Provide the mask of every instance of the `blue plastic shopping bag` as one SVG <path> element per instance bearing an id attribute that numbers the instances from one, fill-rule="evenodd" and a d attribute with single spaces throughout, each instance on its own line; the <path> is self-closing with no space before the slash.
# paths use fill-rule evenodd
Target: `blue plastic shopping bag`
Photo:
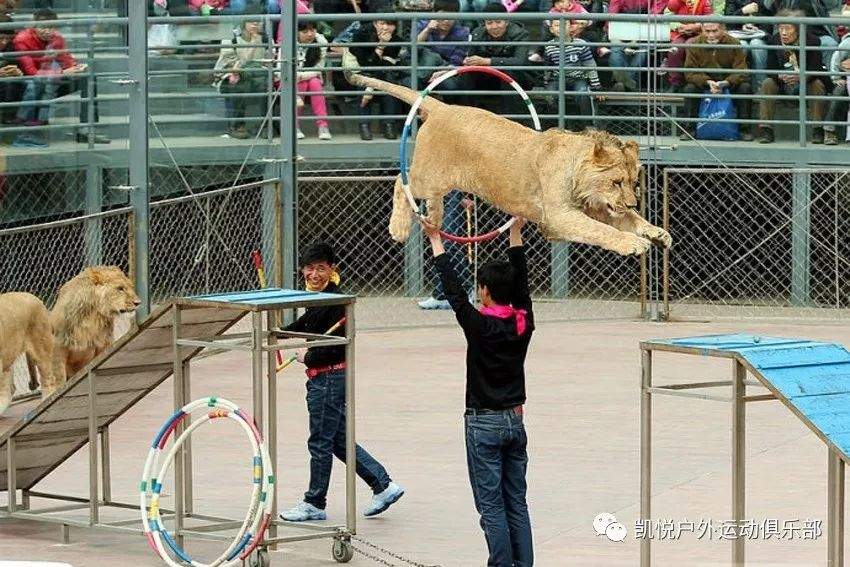
<path id="1" fill-rule="evenodd" d="M 728 96 L 708 97 L 702 99 L 699 109 L 699 121 L 696 128 L 696 138 L 704 140 L 738 140 L 740 136 L 738 124 L 733 122 L 717 122 L 718 119 L 732 120 L 737 117 L 734 101 Z M 728 95 L 728 90 L 724 89 L 723 94 Z"/>

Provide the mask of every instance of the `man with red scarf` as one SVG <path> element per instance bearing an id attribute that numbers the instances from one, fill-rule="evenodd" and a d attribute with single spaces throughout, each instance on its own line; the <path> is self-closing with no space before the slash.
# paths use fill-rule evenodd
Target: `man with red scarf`
<path id="1" fill-rule="evenodd" d="M 468 470 L 474 498 L 489 551 L 488 567 L 530 567 L 533 563 L 532 533 L 526 500 L 527 438 L 523 422 L 523 405 L 526 399 L 524 363 L 534 326 L 534 320 L 528 284 L 528 273 L 521 231 L 525 221 L 518 218 L 510 230 L 508 262 L 487 262 L 478 271 L 478 292 L 482 305 L 480 312 L 470 302 L 444 249 L 439 230 L 427 221 L 422 221 L 423 229 L 429 238 L 444 291 L 467 340 L 466 369 L 466 409 L 464 415 Z"/>

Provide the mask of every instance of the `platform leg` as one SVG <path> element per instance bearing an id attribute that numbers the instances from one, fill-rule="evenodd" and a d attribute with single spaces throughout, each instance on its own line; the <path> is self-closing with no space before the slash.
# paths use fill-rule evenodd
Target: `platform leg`
<path id="1" fill-rule="evenodd" d="M 174 539 L 179 546 L 183 547 L 184 543 L 183 533 L 185 513 L 184 471 L 185 455 L 184 446 L 177 449 L 174 460 Z M 185 405 L 183 367 L 181 348 L 178 344 L 182 322 L 181 317 L 182 313 L 178 305 L 174 305 L 172 309 L 173 381 L 173 403 L 175 411 Z M 185 430 L 185 420 L 177 425 L 174 432 L 174 439 L 178 438 Z"/>
<path id="2" fill-rule="evenodd" d="M 345 313 L 346 317 L 345 332 L 347 341 L 346 348 L 346 372 L 345 376 L 346 384 L 346 527 L 350 534 L 356 533 L 356 462 L 355 417 L 356 413 L 355 396 L 355 333 L 354 302 L 346 305 Z"/>
<path id="3" fill-rule="evenodd" d="M 648 526 L 652 526 L 651 519 L 651 425 L 652 398 L 649 389 L 652 385 L 652 352 L 648 350 L 641 350 L 641 407 L 640 414 L 641 428 L 640 457 L 641 467 L 640 488 L 641 492 L 640 499 L 640 521 L 649 522 Z M 640 555 L 640 567 L 651 567 L 651 539 L 647 532 L 641 540 Z"/>
<path id="4" fill-rule="evenodd" d="M 277 367 L 277 356 L 276 351 L 270 350 L 267 357 L 267 385 L 268 407 L 268 418 L 267 431 L 265 437 L 267 443 L 269 455 L 274 472 L 278 475 L 277 448 L 277 387 L 276 383 Z M 274 483 L 273 489 L 272 520 L 277 519 L 278 503 L 278 483 Z M 267 329 L 271 330 L 277 317 L 276 312 L 268 312 L 266 321 Z M 277 537 L 277 526 L 273 523 L 268 529 L 268 538 L 273 539 Z M 277 344 L 277 339 L 270 332 L 268 341 L 270 345 Z M 276 545 L 269 545 L 268 550 L 276 550 Z"/>
<path id="5" fill-rule="evenodd" d="M 70 526 L 67 524 L 60 524 L 60 544 L 70 544 Z"/>
<path id="6" fill-rule="evenodd" d="M 108 426 L 104 426 L 101 431 L 100 435 L 101 451 L 100 457 L 101 461 L 102 494 L 104 503 L 109 503 L 112 501 L 111 492 L 111 470 L 110 441 L 109 430 Z"/>
<path id="7" fill-rule="evenodd" d="M 738 360 L 734 361 L 732 408 L 732 503 L 736 537 L 733 541 L 732 556 L 732 565 L 736 567 L 743 567 L 745 560 L 745 540 L 740 533 L 745 517 L 745 406 L 744 398 L 746 391 L 746 369 Z"/>
<path id="8" fill-rule="evenodd" d="M 93 526 L 99 522 L 99 495 L 98 486 L 99 482 L 98 457 L 97 405 L 95 376 L 95 372 L 88 372 L 89 397 L 88 439 L 89 451 L 89 524 Z"/>
<path id="9" fill-rule="evenodd" d="M 10 437 L 7 441 L 7 490 L 8 500 L 7 509 L 9 513 L 13 513 L 17 511 L 17 504 L 16 500 L 17 496 L 16 463 L 15 457 L 16 445 L 16 441 L 15 437 Z"/>
<path id="10" fill-rule="evenodd" d="M 828 462 L 828 513 L 827 526 L 828 548 L 828 567 L 842 567 L 844 563 L 843 559 L 844 535 L 844 488 L 845 484 L 844 463 L 834 450 L 829 449 Z"/>

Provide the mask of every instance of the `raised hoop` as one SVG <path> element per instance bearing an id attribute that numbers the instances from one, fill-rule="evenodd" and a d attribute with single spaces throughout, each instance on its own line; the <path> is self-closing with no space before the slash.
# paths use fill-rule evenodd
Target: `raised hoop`
<path id="1" fill-rule="evenodd" d="M 401 136 L 399 165 L 403 191 L 413 211 L 421 218 L 426 218 L 421 213 L 409 187 L 407 142 L 411 132 L 413 122 L 419 109 L 426 97 L 430 95 L 433 90 L 443 82 L 455 76 L 476 72 L 487 74 L 498 78 L 512 87 L 520 96 L 529 110 L 535 129 L 541 132 L 541 126 L 538 114 L 530 98 L 525 91 L 515 80 L 505 73 L 497 69 L 486 66 L 468 66 L 450 70 L 432 82 L 420 93 L 419 97 L 413 104 L 406 118 Z M 463 244 L 489 241 L 506 231 L 516 221 L 513 217 L 497 229 L 485 234 L 465 237 L 456 235 L 440 230 L 440 234 L 445 238 L 451 241 Z"/>
<path id="2" fill-rule="evenodd" d="M 150 546 L 170 567 L 227 567 L 235 565 L 246 559 L 262 541 L 271 520 L 275 480 L 267 447 L 253 420 L 237 406 L 228 400 L 214 397 L 207 397 L 191 402 L 173 414 L 164 424 L 154 438 L 145 463 L 140 489 L 140 506 L 143 530 Z M 217 418 L 228 418 L 237 422 L 245 432 L 250 442 L 253 453 L 252 466 L 253 489 L 248 512 L 234 540 L 221 556 L 209 564 L 203 564 L 192 559 L 176 542 L 164 527 L 159 508 L 159 500 L 164 480 L 178 450 L 195 429 L 203 424 Z M 208 409 L 207 413 L 192 423 L 173 443 L 156 475 L 152 476 L 158 465 L 160 457 L 169 438 L 181 421 L 197 409 Z M 168 550 L 183 563 L 175 562 Z"/>

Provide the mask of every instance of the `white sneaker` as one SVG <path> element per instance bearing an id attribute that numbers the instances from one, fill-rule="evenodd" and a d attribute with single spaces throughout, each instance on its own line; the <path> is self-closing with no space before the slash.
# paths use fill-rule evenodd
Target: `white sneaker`
<path id="1" fill-rule="evenodd" d="M 298 128 L 297 131 L 297 139 L 299 139 L 300 140 L 305 138 L 306 137 L 304 133 L 302 132 L 300 128 Z"/>
<path id="2" fill-rule="evenodd" d="M 318 139 L 323 140 L 331 140 L 332 138 L 331 134 L 327 126 L 319 126 L 318 129 Z"/>
<path id="3" fill-rule="evenodd" d="M 439 300 L 432 297 L 428 297 L 418 302 L 417 303 L 420 309 L 427 310 L 448 310 L 452 309 L 450 303 L 446 300 Z"/>
<path id="4" fill-rule="evenodd" d="M 301 501 L 298 505 L 280 514 L 281 519 L 293 522 L 298 522 L 314 520 L 326 520 L 327 516 L 325 511 L 320 509 L 309 503 Z"/>
<path id="5" fill-rule="evenodd" d="M 377 515 L 387 510 L 393 504 L 401 498 L 404 494 L 404 489 L 391 481 L 387 488 L 379 494 L 374 495 L 372 500 L 368 507 L 364 510 L 364 516 L 369 517 Z"/>

